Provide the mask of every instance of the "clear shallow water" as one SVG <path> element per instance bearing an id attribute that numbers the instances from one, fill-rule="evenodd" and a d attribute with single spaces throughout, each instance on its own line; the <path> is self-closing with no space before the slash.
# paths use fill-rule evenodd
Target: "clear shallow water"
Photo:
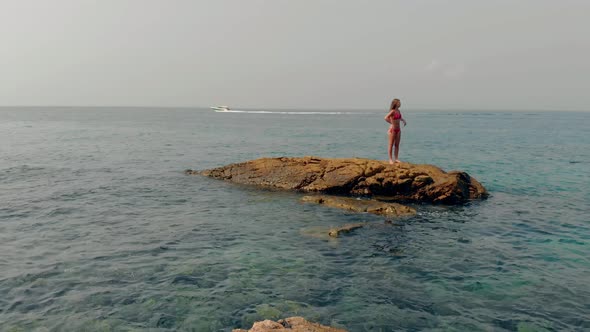
<path id="1" fill-rule="evenodd" d="M 265 156 L 304 156 L 385 158 L 386 128 L 381 113 L 353 114 L 221 114 L 203 110 L 173 109 L 4 109 L 0 110 L 0 331 L 110 331 L 149 330 L 223 331 L 250 326 L 253 321 L 299 315 L 318 322 L 357 331 L 557 331 L 590 329 L 590 113 L 404 112 L 410 126 L 403 129 L 401 158 L 410 162 L 435 164 L 446 170 L 462 169 L 479 179 L 493 195 L 488 200 L 460 207 L 416 206 L 419 215 L 388 225 L 378 216 L 352 214 L 298 202 L 299 194 L 263 191 L 183 174 L 184 168 L 202 169 Z M 312 236 L 323 227 L 361 221 L 369 221 L 373 225 L 333 241 Z"/>

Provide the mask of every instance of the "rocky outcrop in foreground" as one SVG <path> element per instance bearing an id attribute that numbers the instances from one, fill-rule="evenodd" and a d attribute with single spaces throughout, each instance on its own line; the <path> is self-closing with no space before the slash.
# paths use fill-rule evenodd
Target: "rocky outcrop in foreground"
<path id="1" fill-rule="evenodd" d="M 416 214 L 416 209 L 396 203 L 390 203 L 373 200 L 360 199 L 354 198 L 323 195 L 311 195 L 309 196 L 305 196 L 300 200 L 303 202 L 313 203 L 338 208 L 355 212 L 364 212 L 391 217 L 406 216 Z"/>
<path id="2" fill-rule="evenodd" d="M 450 204 L 459 204 L 475 199 L 482 199 L 488 196 L 486 189 L 476 180 L 464 172 L 457 171 L 445 172 L 436 166 L 405 163 L 390 165 L 385 162 L 361 158 L 338 159 L 321 158 L 308 156 L 291 158 L 286 157 L 276 158 L 263 158 L 202 171 L 187 170 L 186 174 L 199 174 L 236 183 L 254 185 L 270 188 L 343 195 L 362 196 L 378 196 L 397 201 L 405 201 Z"/>
<path id="3" fill-rule="evenodd" d="M 346 330 L 334 328 L 310 322 L 301 317 L 289 317 L 291 318 L 282 319 L 277 322 L 266 320 L 254 323 L 250 330 L 238 329 L 234 329 L 233 332 L 347 332 Z"/>
<path id="4" fill-rule="evenodd" d="M 328 235 L 331 237 L 338 237 L 342 234 L 346 234 L 351 232 L 357 229 L 362 228 L 368 224 L 364 221 L 363 223 L 347 224 L 346 224 L 342 226 L 332 228 L 328 231 Z"/>

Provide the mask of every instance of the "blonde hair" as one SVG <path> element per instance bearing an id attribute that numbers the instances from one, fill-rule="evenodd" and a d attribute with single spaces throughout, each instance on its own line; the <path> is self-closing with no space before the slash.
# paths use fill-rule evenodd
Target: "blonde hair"
<path id="1" fill-rule="evenodd" d="M 398 108 L 401 102 L 400 99 L 396 98 L 391 102 L 390 110 L 392 110 L 396 108 L 396 105 Z"/>

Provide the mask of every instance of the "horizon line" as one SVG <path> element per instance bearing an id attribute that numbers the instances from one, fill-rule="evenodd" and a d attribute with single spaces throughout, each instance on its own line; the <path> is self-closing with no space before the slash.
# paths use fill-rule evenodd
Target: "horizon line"
<path id="1" fill-rule="evenodd" d="M 158 106 L 104 105 L 18 105 L 0 105 L 0 108 L 105 108 L 103 109 L 112 108 L 141 109 L 163 109 L 167 108 L 182 109 L 191 109 L 208 110 L 211 106 Z M 480 108 L 482 109 L 464 108 L 448 108 L 410 107 L 404 109 L 412 111 L 438 111 L 445 112 L 449 111 L 464 112 L 550 112 L 554 111 L 563 112 L 589 112 L 590 110 L 576 109 L 524 109 L 520 108 L 510 109 L 511 108 L 498 109 Z M 368 108 L 330 108 L 320 107 L 316 108 L 310 107 L 293 108 L 265 107 L 244 107 L 240 110 L 256 110 L 297 111 L 336 111 L 334 110 L 349 111 L 372 112 L 384 111 L 384 109 Z"/>

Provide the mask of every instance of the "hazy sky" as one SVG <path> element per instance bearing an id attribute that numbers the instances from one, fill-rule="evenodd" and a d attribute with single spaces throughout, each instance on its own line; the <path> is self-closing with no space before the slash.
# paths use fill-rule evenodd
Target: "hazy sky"
<path id="1" fill-rule="evenodd" d="M 384 109 L 393 97 L 399 97 L 407 108 L 516 109 L 557 109 L 590 110 L 590 0 L 431 1 L 352 0 L 94 0 L 0 0 L 0 105 L 35 105 L 202 106 L 225 104 L 238 108 L 315 108 Z"/>

